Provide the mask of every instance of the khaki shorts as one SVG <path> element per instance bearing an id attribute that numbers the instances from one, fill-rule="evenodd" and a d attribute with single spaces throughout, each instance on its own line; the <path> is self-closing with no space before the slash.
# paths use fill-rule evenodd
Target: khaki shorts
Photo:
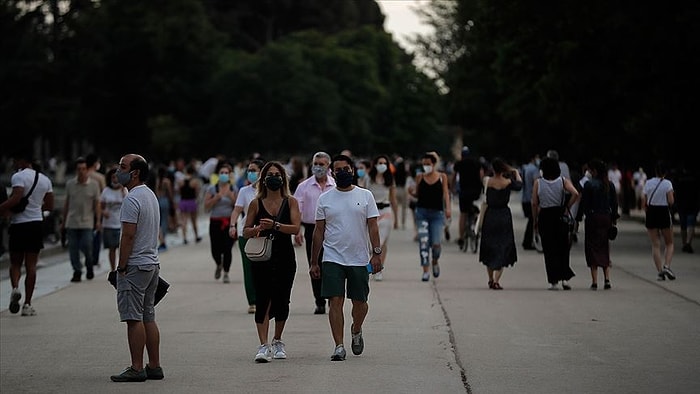
<path id="1" fill-rule="evenodd" d="M 148 264 L 150 265 L 139 266 L 127 265 L 127 270 L 124 275 L 120 274 L 117 275 L 117 301 L 118 311 L 122 322 L 130 320 L 148 322 L 155 321 L 155 293 L 158 285 L 159 277 L 159 264 Z"/>
<path id="2" fill-rule="evenodd" d="M 326 261 L 322 263 L 321 297 L 325 298 L 338 297 L 344 297 L 347 293 L 347 298 L 356 301 L 367 302 L 369 293 L 369 273 L 365 266 L 345 266 L 337 263 Z"/>

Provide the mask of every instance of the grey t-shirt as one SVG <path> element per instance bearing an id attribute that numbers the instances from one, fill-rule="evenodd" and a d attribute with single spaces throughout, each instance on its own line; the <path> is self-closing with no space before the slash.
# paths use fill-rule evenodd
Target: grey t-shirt
<path id="1" fill-rule="evenodd" d="M 133 249 L 128 261 L 128 265 L 141 265 L 158 264 L 159 262 L 157 250 L 160 218 L 160 214 L 159 205 L 156 197 L 152 190 L 145 185 L 141 185 L 130 190 L 122 204 L 120 216 L 120 222 L 133 223 L 137 224 Z"/>

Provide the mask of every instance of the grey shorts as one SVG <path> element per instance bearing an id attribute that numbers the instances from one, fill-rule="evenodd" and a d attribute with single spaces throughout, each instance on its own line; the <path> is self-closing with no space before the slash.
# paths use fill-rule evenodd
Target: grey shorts
<path id="1" fill-rule="evenodd" d="M 121 229 L 106 228 L 102 230 L 103 234 L 103 244 L 105 249 L 114 248 L 119 248 L 120 236 Z"/>
<path id="2" fill-rule="evenodd" d="M 154 300 L 159 278 L 159 264 L 151 264 L 143 266 L 133 266 L 127 265 L 127 269 L 126 274 L 117 274 L 117 305 L 120 318 L 122 322 L 130 320 L 148 322 L 155 321 L 155 311 Z"/>
<path id="3" fill-rule="evenodd" d="M 366 266 L 346 266 L 333 262 L 324 261 L 322 265 L 321 295 L 323 298 L 340 297 L 347 295 L 347 299 L 364 302 L 368 301 L 369 289 L 369 275 Z M 347 291 L 346 288 L 346 281 L 347 283 Z"/>

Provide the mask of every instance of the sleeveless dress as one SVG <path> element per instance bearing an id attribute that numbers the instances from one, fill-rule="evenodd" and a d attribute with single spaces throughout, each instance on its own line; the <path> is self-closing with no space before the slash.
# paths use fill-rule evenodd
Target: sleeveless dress
<path id="1" fill-rule="evenodd" d="M 521 182 L 513 181 L 509 186 L 501 190 L 490 187 L 486 189 L 486 201 L 488 205 L 483 221 L 479 255 L 479 259 L 483 264 L 492 269 L 497 270 L 507 266 L 513 266 L 517 260 L 517 253 L 514 234 L 511 210 L 508 206 L 512 190 L 520 190 L 522 186 Z"/>
<path id="2" fill-rule="evenodd" d="M 266 236 L 273 232 L 272 251 L 270 260 L 263 262 L 252 262 L 252 274 L 256 297 L 255 302 L 256 306 L 255 319 L 256 323 L 262 323 L 269 303 L 270 305 L 269 318 L 286 321 L 289 315 L 289 307 L 292 289 L 297 265 L 291 235 L 272 230 L 261 231 L 261 235 Z M 292 224 L 288 200 L 276 221 L 283 224 Z M 254 223 L 258 224 L 262 218 L 275 218 L 264 207 L 262 200 L 258 199 L 259 208 Z"/>

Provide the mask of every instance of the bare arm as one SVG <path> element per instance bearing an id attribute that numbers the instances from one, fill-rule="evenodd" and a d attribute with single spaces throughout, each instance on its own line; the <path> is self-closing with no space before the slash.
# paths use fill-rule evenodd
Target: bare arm
<path id="1" fill-rule="evenodd" d="M 122 222 L 121 237 L 119 247 L 119 259 L 117 267 L 124 269 L 127 265 L 129 257 L 131 254 L 133 249 L 137 225 L 133 223 Z"/>
<path id="2" fill-rule="evenodd" d="M 312 278 L 316 279 L 320 278 L 320 270 L 318 258 L 319 257 L 324 238 L 325 230 L 325 220 L 317 220 L 315 226 L 312 239 L 311 252 L 310 266 L 309 271 Z"/>

